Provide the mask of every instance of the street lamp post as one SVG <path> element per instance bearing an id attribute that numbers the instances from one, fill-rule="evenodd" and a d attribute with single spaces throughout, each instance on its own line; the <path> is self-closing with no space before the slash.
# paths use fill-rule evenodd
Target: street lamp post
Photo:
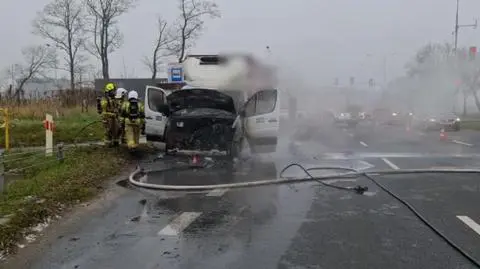
<path id="1" fill-rule="evenodd" d="M 455 53 L 457 51 L 458 43 L 458 35 L 459 29 L 463 27 L 463 28 L 470 27 L 474 29 L 478 28 L 477 27 L 477 22 L 476 18 L 474 24 L 463 25 L 459 25 L 459 0 L 457 0 L 456 3 L 456 15 L 455 20 L 454 37 L 454 49 Z"/>

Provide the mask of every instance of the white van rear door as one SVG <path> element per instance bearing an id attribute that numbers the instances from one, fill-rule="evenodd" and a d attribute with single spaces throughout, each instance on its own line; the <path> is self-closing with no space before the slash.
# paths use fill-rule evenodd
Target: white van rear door
<path id="1" fill-rule="evenodd" d="M 145 131 L 147 138 L 155 138 L 161 141 L 165 140 L 164 139 L 164 134 L 165 128 L 168 118 L 157 110 L 158 105 L 166 104 L 166 97 L 169 92 L 161 88 L 152 86 L 146 86 L 145 95 L 145 115 L 146 119 L 145 124 Z"/>

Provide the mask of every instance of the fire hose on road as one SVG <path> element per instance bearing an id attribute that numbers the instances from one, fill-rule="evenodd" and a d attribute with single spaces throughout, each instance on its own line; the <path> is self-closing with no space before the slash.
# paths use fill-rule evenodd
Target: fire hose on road
<path id="1" fill-rule="evenodd" d="M 412 169 L 390 170 L 374 170 L 367 172 L 359 172 L 355 169 L 342 167 L 318 167 L 305 169 L 301 165 L 295 164 L 291 164 L 283 169 L 280 174 L 280 178 L 274 179 L 232 183 L 222 184 L 196 185 L 169 185 L 148 183 L 139 181 L 138 177 L 142 174 L 154 172 L 161 172 L 164 170 L 145 170 L 139 166 L 129 175 L 129 183 L 136 187 L 143 188 L 166 191 L 204 191 L 216 189 L 235 189 L 257 187 L 261 186 L 276 185 L 290 184 L 316 181 L 325 183 L 324 181 L 339 179 L 357 178 L 363 176 L 370 177 L 374 175 L 416 174 L 423 173 L 480 173 L 480 169 Z M 308 172 L 308 177 L 302 178 L 298 178 L 282 177 L 282 174 L 288 169 L 294 166 L 300 167 L 304 171 Z M 322 176 L 318 177 L 313 177 L 309 172 L 314 170 L 342 170 L 347 172 L 335 175 Z M 192 166 L 192 168 L 203 168 L 200 166 Z"/>

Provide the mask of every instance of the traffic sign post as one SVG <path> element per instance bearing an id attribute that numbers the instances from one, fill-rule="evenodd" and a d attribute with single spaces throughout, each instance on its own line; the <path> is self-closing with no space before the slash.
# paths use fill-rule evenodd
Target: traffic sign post
<path id="1" fill-rule="evenodd" d="M 184 81 L 184 70 L 182 65 L 178 64 L 170 64 L 168 67 L 168 82 L 171 83 L 183 83 Z"/>

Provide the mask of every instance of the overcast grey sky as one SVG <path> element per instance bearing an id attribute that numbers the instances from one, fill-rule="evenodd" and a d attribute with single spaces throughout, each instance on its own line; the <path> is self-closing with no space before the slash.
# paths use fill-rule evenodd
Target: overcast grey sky
<path id="1" fill-rule="evenodd" d="M 349 75 L 354 75 L 360 81 L 373 77 L 382 79 L 382 58 L 388 54 L 388 76 L 391 78 L 402 73 L 404 64 L 420 46 L 430 41 L 453 41 L 452 34 L 455 12 L 455 0 L 254 0 L 217 0 L 222 13 L 222 18 L 207 22 L 207 28 L 204 34 L 198 41 L 193 53 L 215 53 L 219 51 L 247 51 L 259 54 L 265 53 L 264 46 L 269 45 L 274 56 L 308 81 L 319 81 L 323 84 L 331 83 L 334 77 L 340 77 L 341 83 L 347 83 Z M 111 55 L 111 77 L 119 77 L 123 72 L 123 61 L 127 67 L 129 74 L 139 77 L 149 76 L 149 72 L 141 63 L 142 56 L 149 54 L 155 34 L 156 15 L 160 14 L 171 21 L 177 15 L 176 0 L 139 0 L 137 7 L 121 18 L 120 26 L 125 38 L 124 46 Z M 20 48 L 35 43 L 46 42 L 31 34 L 31 22 L 35 15 L 50 0 L 1 0 L 0 17 L 0 35 L 3 39 L 0 43 L 0 66 L 2 70 L 11 64 L 21 60 Z M 461 23 L 472 23 L 475 17 L 480 17 L 480 0 L 461 0 Z M 459 38 L 459 45 L 477 45 L 480 40 L 480 30 L 462 29 Z M 373 56 L 367 57 L 370 52 Z"/>

